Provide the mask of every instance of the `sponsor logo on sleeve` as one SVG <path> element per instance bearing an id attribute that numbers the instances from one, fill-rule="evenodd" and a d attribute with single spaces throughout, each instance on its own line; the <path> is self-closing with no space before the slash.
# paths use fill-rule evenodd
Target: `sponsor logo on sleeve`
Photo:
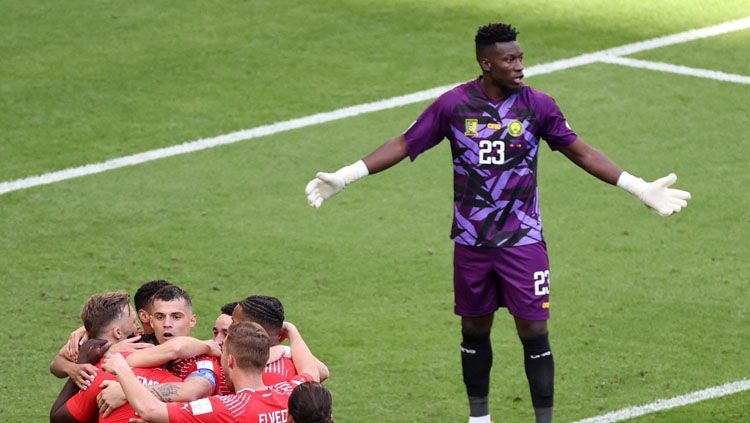
<path id="1" fill-rule="evenodd" d="M 213 412 L 212 406 L 209 398 L 203 398 L 189 403 L 191 407 L 192 414 L 196 416 Z"/>

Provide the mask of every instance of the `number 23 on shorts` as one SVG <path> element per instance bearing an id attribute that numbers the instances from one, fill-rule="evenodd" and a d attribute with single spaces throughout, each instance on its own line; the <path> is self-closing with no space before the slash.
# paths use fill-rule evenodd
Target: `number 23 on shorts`
<path id="1" fill-rule="evenodd" d="M 549 293 L 549 270 L 545 270 L 543 271 L 538 271 L 534 272 L 533 276 L 534 280 L 534 287 L 535 295 L 539 296 L 548 295 Z"/>

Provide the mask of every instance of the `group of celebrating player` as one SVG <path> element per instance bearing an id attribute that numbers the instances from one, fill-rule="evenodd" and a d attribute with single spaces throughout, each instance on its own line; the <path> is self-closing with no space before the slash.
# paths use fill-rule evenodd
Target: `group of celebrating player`
<path id="1" fill-rule="evenodd" d="M 320 382 L 328 378 L 328 368 L 312 354 L 295 325 L 284 320 L 284 307 L 277 298 L 257 295 L 223 306 L 213 328 L 213 339 L 203 341 L 190 336 L 196 320 L 189 294 L 176 285 L 164 280 L 155 280 L 142 285 L 134 296 L 134 307 L 130 303 L 130 296 L 124 291 L 93 294 L 83 306 L 81 313 L 82 327 L 72 333 L 52 362 L 49 370 L 58 377 L 69 377 L 51 410 L 50 422 L 188 422 L 331 423 L 332 395 Z M 140 331 L 136 317 L 142 323 Z M 288 346 L 280 343 L 288 339 Z"/>

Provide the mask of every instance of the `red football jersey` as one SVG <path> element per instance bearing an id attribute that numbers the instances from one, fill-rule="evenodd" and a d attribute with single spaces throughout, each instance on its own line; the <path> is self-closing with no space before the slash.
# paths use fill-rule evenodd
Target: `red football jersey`
<path id="1" fill-rule="evenodd" d="M 173 361 L 168 366 L 169 371 L 176 376 L 183 380 L 191 373 L 199 369 L 207 369 L 212 371 L 216 377 L 216 386 L 211 395 L 221 395 L 229 393 L 224 375 L 218 358 L 210 355 L 200 355 L 191 358 Z"/>
<path id="2" fill-rule="evenodd" d="M 275 361 L 266 365 L 262 375 L 264 384 L 268 386 L 272 386 L 278 383 L 289 380 L 298 374 L 291 358 L 283 357 Z"/>
<path id="3" fill-rule="evenodd" d="M 167 403 L 169 422 L 206 422 L 217 423 L 221 422 L 256 423 L 286 423 L 288 416 L 288 400 L 294 388 L 301 383 L 311 380 L 310 376 L 302 374 L 264 390 L 243 389 L 234 394 L 219 396 L 214 396 L 187 403 Z"/>
<path id="4" fill-rule="evenodd" d="M 103 390 L 99 387 L 105 380 L 117 380 L 116 376 L 101 369 L 101 362 L 97 364 L 98 371 L 95 378 L 87 390 L 80 391 L 66 402 L 67 408 L 72 417 L 81 422 L 97 421 L 109 423 L 127 423 L 128 419 L 137 417 L 133 408 L 128 403 L 114 410 L 109 416 L 105 418 L 100 415 L 96 399 L 97 395 Z M 136 378 L 145 385 L 149 385 L 173 382 L 181 382 L 182 380 L 173 375 L 164 369 L 160 368 L 133 368 Z"/>

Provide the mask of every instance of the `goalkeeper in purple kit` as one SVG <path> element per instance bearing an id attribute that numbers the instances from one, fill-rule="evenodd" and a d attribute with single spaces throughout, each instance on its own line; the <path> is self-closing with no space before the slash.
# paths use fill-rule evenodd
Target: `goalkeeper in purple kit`
<path id="1" fill-rule="evenodd" d="M 450 237 L 455 241 L 454 258 L 455 313 L 460 316 L 462 329 L 461 360 L 470 409 L 469 423 L 490 422 L 488 399 L 492 353 L 490 334 L 495 311 L 503 306 L 514 316 L 516 329 L 524 349 L 524 363 L 537 423 L 552 420 L 554 364 L 548 338 L 547 321 L 549 317 L 549 267 L 537 192 L 537 154 L 542 138 L 552 150 L 559 151 L 581 168 L 603 181 L 621 187 L 663 216 L 679 212 L 691 197 L 688 192 L 669 188 L 676 180 L 674 173 L 650 183 L 625 172 L 607 157 L 581 140 L 568 124 L 554 100 L 548 95 L 523 84 L 523 52 L 516 40 L 518 33 L 511 25 L 496 23 L 479 28 L 475 38 L 477 59 L 483 75 L 443 94 L 428 107 L 405 133 L 386 142 L 364 158 L 333 173 L 319 173 L 306 187 L 307 202 L 315 208 L 350 184 L 366 176 L 389 168 L 408 156 L 412 160 L 446 138 L 450 141 L 454 168 L 454 217 Z"/>

